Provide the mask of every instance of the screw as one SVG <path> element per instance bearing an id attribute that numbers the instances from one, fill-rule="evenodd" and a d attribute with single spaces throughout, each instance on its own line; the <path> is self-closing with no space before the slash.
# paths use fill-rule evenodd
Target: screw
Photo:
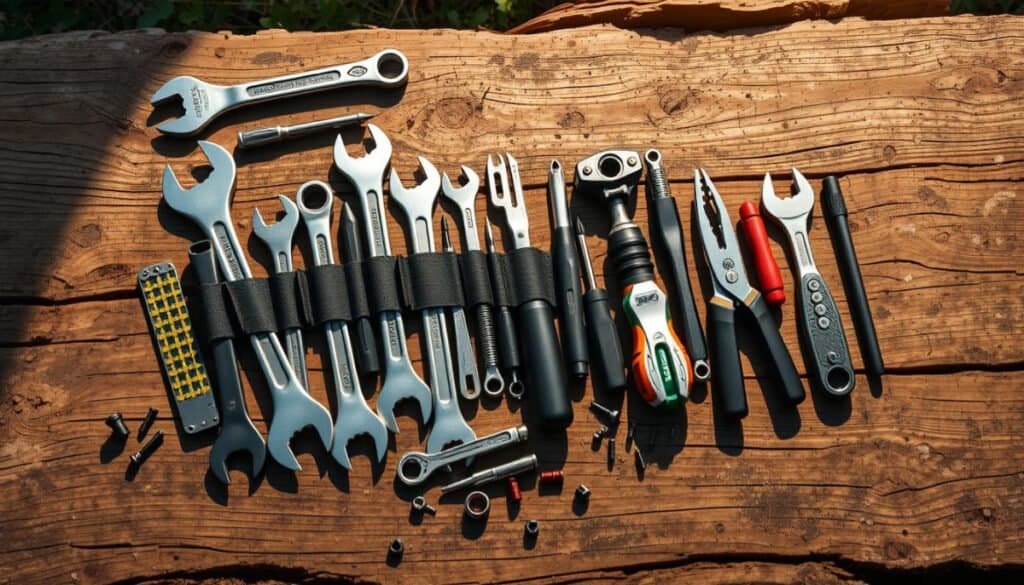
<path id="1" fill-rule="evenodd" d="M 602 426 L 593 433 L 591 446 L 592 450 L 596 451 L 600 449 L 601 441 L 606 435 L 608 431 L 608 426 Z"/>
<path id="2" fill-rule="evenodd" d="M 627 162 L 628 166 L 636 166 L 638 162 L 638 160 L 634 157 L 628 157 Z"/>
<path id="3" fill-rule="evenodd" d="M 121 413 L 115 412 L 107 417 L 105 421 L 106 425 L 111 428 L 114 434 L 120 439 L 124 439 L 128 437 L 130 433 L 123 420 Z"/>
<path id="4" fill-rule="evenodd" d="M 618 424 L 621 411 L 610 409 L 594 401 L 591 401 L 590 408 L 603 414 L 609 418 L 609 421 L 613 427 Z"/>
<path id="5" fill-rule="evenodd" d="M 396 538 L 391 541 L 389 545 L 388 552 L 388 556 L 396 559 L 402 556 L 404 552 L 404 544 L 401 538 Z"/>
<path id="6" fill-rule="evenodd" d="M 525 531 L 528 536 L 534 538 L 538 535 L 540 526 L 539 525 L 539 521 L 534 519 L 530 519 L 525 522 Z"/>
<path id="7" fill-rule="evenodd" d="M 162 431 L 156 431 L 152 437 L 142 446 L 138 452 L 130 456 L 130 464 L 134 467 L 139 467 L 143 463 L 162 445 L 164 436 Z"/>
<path id="8" fill-rule="evenodd" d="M 608 447 L 607 456 L 609 466 L 614 465 L 615 457 L 615 452 L 616 440 L 614 437 L 610 437 L 608 441 Z"/>
<path id="9" fill-rule="evenodd" d="M 517 480 L 514 476 L 507 478 L 508 494 L 509 499 L 514 502 L 520 502 L 522 499 L 522 494 Z"/>
<path id="10" fill-rule="evenodd" d="M 641 450 L 638 445 L 635 451 L 636 455 L 637 463 L 641 469 L 646 469 L 647 463 L 644 458 Z"/>
<path id="11" fill-rule="evenodd" d="M 557 483 L 562 483 L 564 479 L 564 474 L 563 470 L 559 469 L 557 470 L 543 471 L 539 473 L 538 479 L 538 483 L 543 485 Z"/>
<path id="12" fill-rule="evenodd" d="M 582 173 L 585 175 L 589 176 L 593 171 L 591 167 L 587 166 L 582 168 Z"/>
<path id="13" fill-rule="evenodd" d="M 436 508 L 428 504 L 423 496 L 417 496 L 412 501 L 411 506 L 414 511 L 421 514 L 425 512 L 436 516 Z"/>
<path id="14" fill-rule="evenodd" d="M 155 421 L 158 413 L 158 409 L 150 407 L 146 415 L 140 425 L 137 436 L 137 440 L 141 441 L 146 435 Z"/>
<path id="15" fill-rule="evenodd" d="M 580 484 L 575 491 L 575 498 L 582 500 L 589 500 L 591 493 L 590 489 L 584 484 Z"/>

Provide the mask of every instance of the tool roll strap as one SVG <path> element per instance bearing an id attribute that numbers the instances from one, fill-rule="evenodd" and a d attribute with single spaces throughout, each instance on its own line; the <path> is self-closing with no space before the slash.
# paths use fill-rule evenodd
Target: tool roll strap
<path id="1" fill-rule="evenodd" d="M 495 303 L 488 266 L 488 260 L 486 254 L 479 250 L 465 252 L 459 256 L 459 267 L 461 271 L 463 292 L 465 300 L 465 307 L 470 309 L 482 304 L 491 305 Z"/>
<path id="2" fill-rule="evenodd" d="M 464 306 L 465 302 L 458 260 L 453 252 L 416 253 L 399 261 L 399 271 L 401 275 L 402 290 L 406 308 L 416 311 L 429 308 Z"/>
<path id="3" fill-rule="evenodd" d="M 312 310 L 308 280 L 305 273 L 301 271 L 293 271 L 289 272 L 277 273 L 269 277 L 270 291 L 278 331 L 303 327 L 311 321 Z"/>

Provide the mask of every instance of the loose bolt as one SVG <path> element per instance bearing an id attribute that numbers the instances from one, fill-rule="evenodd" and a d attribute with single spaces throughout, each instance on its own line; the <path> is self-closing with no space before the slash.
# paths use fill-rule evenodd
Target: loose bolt
<path id="1" fill-rule="evenodd" d="M 130 462 L 132 466 L 137 468 L 143 463 L 162 445 L 164 436 L 163 431 L 156 431 L 152 437 L 142 446 L 138 452 L 130 456 Z"/>
<path id="2" fill-rule="evenodd" d="M 155 421 L 158 414 L 158 409 L 150 407 L 139 427 L 137 435 L 137 440 L 141 441 L 145 437 Z"/>
<path id="3" fill-rule="evenodd" d="M 562 483 L 564 479 L 564 474 L 563 470 L 559 469 L 557 470 L 541 471 L 538 477 L 538 483 L 543 485 L 559 483 Z"/>
<path id="4" fill-rule="evenodd" d="M 611 425 L 614 426 L 618 424 L 621 411 L 610 409 L 600 404 L 595 401 L 591 401 L 590 408 L 599 412 L 607 416 Z"/>
<path id="5" fill-rule="evenodd" d="M 395 538 L 390 542 L 388 552 L 389 556 L 393 558 L 398 558 L 402 556 L 404 552 L 404 544 L 401 538 Z"/>
<path id="6" fill-rule="evenodd" d="M 423 496 L 417 496 L 412 501 L 411 506 L 414 511 L 418 513 L 428 513 L 432 515 L 436 515 L 436 508 L 428 504 Z"/>
<path id="7" fill-rule="evenodd" d="M 125 439 L 129 436 L 130 432 L 123 420 L 121 413 L 115 412 L 107 417 L 105 421 L 106 425 L 111 428 L 114 434 L 120 439 Z"/>
<path id="8" fill-rule="evenodd" d="M 540 526 L 539 525 L 539 521 L 534 519 L 530 519 L 525 522 L 525 532 L 529 537 L 534 538 L 538 535 Z"/>
<path id="9" fill-rule="evenodd" d="M 591 494 L 591 490 L 584 484 L 580 484 L 575 491 L 575 498 L 582 500 L 589 500 Z"/>
<path id="10" fill-rule="evenodd" d="M 613 465 L 615 460 L 615 452 L 616 440 L 614 437 L 610 437 L 608 441 L 608 446 L 607 457 L 609 465 Z"/>
<path id="11" fill-rule="evenodd" d="M 517 480 L 514 476 L 507 478 L 508 494 L 509 499 L 514 502 L 520 502 L 522 499 L 522 494 Z"/>

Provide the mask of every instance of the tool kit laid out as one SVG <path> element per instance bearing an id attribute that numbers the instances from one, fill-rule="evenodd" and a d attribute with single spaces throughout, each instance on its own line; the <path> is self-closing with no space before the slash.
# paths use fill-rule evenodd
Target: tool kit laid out
<path id="1" fill-rule="evenodd" d="M 685 245 L 687 231 L 660 151 L 611 148 L 576 161 L 571 185 L 574 204 L 608 212 L 607 251 L 611 285 L 598 282 L 581 217 L 571 217 L 564 168 L 558 159 L 546 166 L 551 254 L 531 242 L 544 231 L 529 216 L 518 160 L 510 153 L 493 153 L 486 158 L 487 201 L 498 225 L 486 214 L 481 228 L 476 209 L 482 179 L 469 165 L 454 180 L 421 155 L 415 186 L 391 167 L 392 141 L 378 126 L 365 124 L 373 145 L 363 156 L 351 156 L 340 134 L 333 144 L 333 166 L 354 190 L 354 204 L 342 206 L 337 232 L 331 225 L 335 196 L 329 183 L 313 179 L 299 186 L 294 198 L 278 195 L 279 219 L 268 225 L 258 208 L 253 212 L 253 236 L 270 251 L 269 277 L 254 278 L 230 213 L 237 164 L 228 149 L 207 140 L 197 141 L 213 171 L 188 189 L 168 164 L 162 179 L 163 202 L 196 224 L 205 237 L 188 247 L 196 285 L 183 289 L 171 262 L 157 263 L 139 271 L 139 287 L 176 414 L 186 434 L 218 428 L 209 456 L 210 471 L 221 483 L 230 483 L 227 459 L 238 452 L 250 454 L 250 479 L 260 475 L 267 457 L 288 470 L 301 469 L 290 444 L 296 433 L 309 427 L 340 467 L 353 468 L 347 446 L 357 436 L 370 438 L 376 463 L 385 459 L 391 433 L 399 433 L 395 410 L 399 403 L 413 403 L 427 431 L 423 452 L 405 452 L 398 461 L 397 480 L 406 486 L 423 489 L 433 474 L 458 474 L 440 486 L 443 493 L 472 489 L 464 501 L 465 521 L 486 522 L 491 502 L 479 486 L 503 480 L 511 503 L 524 497 L 518 476 L 536 472 L 538 488 L 565 481 L 562 469 L 543 469 L 537 454 L 523 454 L 530 432 L 558 433 L 573 423 L 572 389 L 593 373 L 595 388 L 615 406 L 594 398 L 589 407 L 601 425 L 592 435 L 594 452 L 606 442 L 609 471 L 613 465 L 624 390 L 632 387 L 647 406 L 670 412 L 686 403 L 694 385 L 710 381 L 713 407 L 737 420 L 749 413 L 736 329 L 750 328 L 771 370 L 774 390 L 791 409 L 804 400 L 806 392 L 776 319 L 786 294 L 765 221 L 778 226 L 790 249 L 795 273 L 795 312 L 811 388 L 833 398 L 848 396 L 856 380 L 837 305 L 811 255 L 808 223 L 815 197 L 807 178 L 793 168 L 794 196 L 778 198 L 766 173 L 759 206 L 744 201 L 735 225 L 707 171 L 694 170 L 691 212 L 700 257 L 710 285 L 705 338 Z M 179 76 L 156 91 L 153 104 L 181 96 L 186 115 L 158 126 L 160 132 L 183 136 L 199 133 L 222 112 L 254 102 L 355 85 L 397 87 L 407 83 L 408 63 L 400 51 L 389 49 L 353 63 L 227 87 Z M 868 374 L 881 376 L 883 364 L 836 177 L 825 177 L 822 193 L 825 215 Z M 249 416 L 239 374 L 236 344 L 247 338 L 266 383 L 273 406 L 266 441 Z M 524 423 L 477 438 L 459 402 L 502 399 L 523 400 Z M 367 121 L 372 115 L 359 113 L 318 121 L 240 131 L 237 146 L 249 148 Z M 306 353 L 311 336 L 325 341 L 325 369 L 333 383 L 335 413 L 311 395 Z M 408 351 L 405 318 L 420 319 L 425 373 L 416 372 Z M 394 254 L 389 236 L 385 190 L 404 233 L 407 255 Z M 646 192 L 653 249 L 632 215 L 642 177 Z M 441 196 L 456 210 L 452 218 L 463 248 L 456 252 L 446 216 L 435 223 L 435 210 Z M 162 444 L 163 432 L 157 430 L 131 459 L 134 471 Z M 473 472 L 476 457 L 503 450 L 520 450 L 503 463 Z M 584 513 L 593 493 L 582 483 L 573 492 L 574 511 Z M 106 418 L 116 441 L 131 435 L 121 413 Z M 380 387 L 372 408 L 364 395 L 367 374 L 379 374 Z M 438 514 L 421 494 L 411 501 L 411 514 Z M 295 235 L 304 225 L 303 269 L 295 269 Z M 635 446 L 638 474 L 647 466 L 653 445 Z M 398 537 L 388 547 L 388 558 L 398 563 L 406 548 Z M 629 452 L 641 423 L 631 413 L 625 448 Z M 618 314 L 632 342 L 625 354 L 615 319 Z M 151 408 L 138 434 L 140 444 L 158 412 Z M 538 538 L 539 520 L 526 521 L 525 538 Z M 668 295 L 656 281 L 655 261 L 666 275 Z M 757 286 L 747 275 L 748 260 Z"/>

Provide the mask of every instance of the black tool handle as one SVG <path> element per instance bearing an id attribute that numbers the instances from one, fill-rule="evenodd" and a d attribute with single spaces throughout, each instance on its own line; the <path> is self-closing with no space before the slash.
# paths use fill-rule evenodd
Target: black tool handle
<path id="1" fill-rule="evenodd" d="M 710 341 L 713 387 L 716 392 L 721 412 L 732 418 L 742 418 L 749 414 L 742 369 L 739 357 L 735 323 L 735 310 L 731 305 L 727 307 L 713 300 L 708 305 L 708 329 Z"/>
<path id="2" fill-rule="evenodd" d="M 518 306 L 516 310 L 519 338 L 524 342 L 522 347 L 526 360 L 526 373 L 529 391 L 528 400 L 540 423 L 549 428 L 565 428 L 573 421 L 573 414 L 567 392 L 568 384 L 559 349 L 559 343 L 554 326 L 554 318 L 551 306 L 545 300 L 533 300 Z"/>
<path id="3" fill-rule="evenodd" d="M 791 404 L 800 404 L 805 398 L 805 392 L 800 377 L 790 353 L 778 330 L 777 326 L 764 297 L 758 294 L 748 307 L 755 318 L 764 347 L 767 349 L 769 360 L 773 367 L 777 380 L 781 386 L 784 398 Z"/>
<path id="4" fill-rule="evenodd" d="M 580 269 L 572 229 L 567 226 L 553 229 L 551 250 L 554 273 L 554 282 L 560 317 L 559 323 L 564 359 L 569 372 L 574 378 L 583 378 L 587 376 L 588 360 L 588 350 L 581 303 Z"/>
<path id="5" fill-rule="evenodd" d="M 232 339 L 228 338 L 214 341 L 210 344 L 213 361 L 211 365 L 214 371 L 216 383 L 216 393 L 220 402 L 221 415 L 225 423 L 230 419 L 242 419 L 249 420 L 237 366 L 237 361 Z M 195 269 L 199 283 L 203 285 L 211 285 L 219 282 L 216 260 L 212 246 L 208 240 L 201 240 L 192 244 L 189 249 L 190 261 Z"/>
<path id="6" fill-rule="evenodd" d="M 352 330 L 353 346 L 353 353 L 360 370 L 364 373 L 378 373 L 381 368 L 378 353 L 378 346 L 374 332 L 375 324 L 369 317 L 363 317 L 355 320 Z M 345 205 L 342 215 L 340 234 L 340 244 L 342 259 L 347 264 L 361 261 L 363 257 L 362 249 L 357 227 L 350 206 Z"/>
<path id="7" fill-rule="evenodd" d="M 510 308 L 502 306 L 498 307 L 497 320 L 497 337 L 499 354 L 502 366 L 511 369 L 515 369 L 521 367 L 521 358 L 519 352 L 517 335 Z"/>
<path id="8" fill-rule="evenodd" d="M 708 352 L 704 334 L 697 311 L 688 271 L 688 265 L 677 206 L 673 198 L 662 197 L 651 200 L 651 208 L 656 225 L 652 235 L 655 243 L 665 254 L 669 261 L 669 272 L 671 279 L 671 289 L 675 294 L 676 304 L 680 312 L 673 321 L 680 324 L 682 340 L 693 363 L 707 360 Z"/>
<path id="9" fill-rule="evenodd" d="M 807 356 L 810 360 L 810 374 L 816 385 L 832 395 L 841 396 L 849 394 L 855 388 L 855 377 L 845 336 L 833 296 L 820 274 L 812 272 L 805 275 L 799 283 L 798 298 L 798 321 L 799 329 Z"/>
<path id="10" fill-rule="evenodd" d="M 855 249 L 852 240 L 848 222 L 846 206 L 836 176 L 827 176 L 823 181 L 821 196 L 824 215 L 840 271 L 841 278 L 867 374 L 880 377 L 884 371 L 884 365 Z"/>
<path id="11" fill-rule="evenodd" d="M 618 332 L 610 314 L 609 294 L 603 289 L 591 289 L 583 295 L 583 306 L 588 337 L 588 351 L 591 358 L 590 366 L 595 379 L 606 391 L 623 391 L 627 385 L 624 356 Z"/>

